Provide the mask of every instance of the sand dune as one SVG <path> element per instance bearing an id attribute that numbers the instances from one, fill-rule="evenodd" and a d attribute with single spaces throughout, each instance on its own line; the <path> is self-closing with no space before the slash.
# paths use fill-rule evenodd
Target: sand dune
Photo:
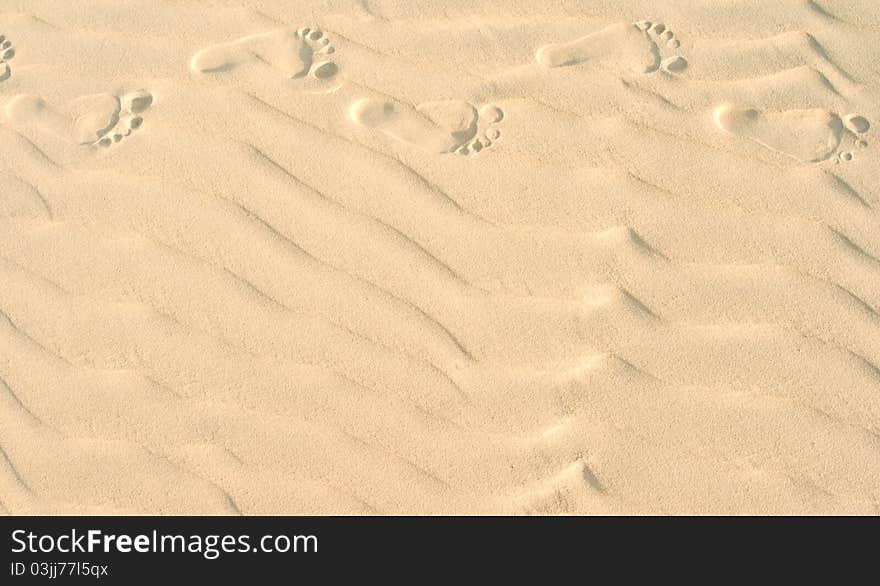
<path id="1" fill-rule="evenodd" d="M 35 1 L 0 5 L 0 508 L 4 513 L 209 514 L 605 514 L 880 513 L 880 158 L 874 139 L 880 114 L 880 11 L 868 0 L 668 2 L 287 1 L 161 3 L 148 0 Z"/>

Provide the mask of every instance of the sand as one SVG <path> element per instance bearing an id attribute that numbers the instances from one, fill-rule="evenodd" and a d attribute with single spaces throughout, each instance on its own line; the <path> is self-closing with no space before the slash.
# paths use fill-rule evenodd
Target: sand
<path id="1" fill-rule="evenodd" d="M 880 10 L 875 0 L 598 0 L 533 2 L 525 0 L 220 0 L 2 0 L 0 15 L 0 511 L 16 514 L 872 514 L 880 512 L 880 195 Z"/>

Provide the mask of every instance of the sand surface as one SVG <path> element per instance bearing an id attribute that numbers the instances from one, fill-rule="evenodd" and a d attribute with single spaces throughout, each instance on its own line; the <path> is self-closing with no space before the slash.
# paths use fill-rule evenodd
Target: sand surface
<path id="1" fill-rule="evenodd" d="M 874 0 L 547 0 L 254 0 L 0 0 L 0 510 L 10 513 L 437 514 L 880 513 L 880 77 L 880 5 Z"/>

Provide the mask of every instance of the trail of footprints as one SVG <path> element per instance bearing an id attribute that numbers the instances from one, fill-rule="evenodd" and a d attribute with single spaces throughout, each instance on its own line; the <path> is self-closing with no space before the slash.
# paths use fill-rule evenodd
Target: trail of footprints
<path id="1" fill-rule="evenodd" d="M 818 163 L 832 159 L 836 163 L 852 161 L 856 156 L 856 151 L 867 147 L 867 141 L 860 137 L 870 129 L 869 120 L 857 114 L 849 114 L 845 116 L 819 109 L 778 112 L 762 112 L 758 109 L 734 104 L 721 104 L 714 109 L 713 116 L 716 127 L 724 133 L 747 139 L 803 163 Z M 650 73 L 660 70 L 670 74 L 682 73 L 688 66 L 687 60 L 679 54 L 668 54 L 681 48 L 681 42 L 665 24 L 644 20 L 633 23 L 617 23 L 595 32 L 568 42 L 544 45 L 536 53 L 536 61 L 547 69 L 593 63 L 611 63 L 617 68 L 640 74 Z"/>
<path id="2" fill-rule="evenodd" d="M 360 99 L 348 107 L 351 121 L 362 127 L 379 131 L 387 136 L 430 152 L 467 154 L 476 154 L 490 147 L 501 138 L 501 133 L 497 126 L 504 116 L 503 110 L 493 104 L 478 108 L 462 100 L 429 101 L 413 108 L 404 104 L 372 99 Z M 338 76 L 339 70 L 333 59 L 335 48 L 320 28 L 304 27 L 297 29 L 285 29 L 243 37 L 227 42 L 211 45 L 197 52 L 190 61 L 190 67 L 196 74 L 222 74 L 246 65 L 267 66 L 282 77 L 293 80 L 330 80 Z"/>
<path id="3" fill-rule="evenodd" d="M 500 139 L 504 111 L 495 104 L 476 105 L 463 100 L 442 100 L 422 103 L 414 107 L 399 102 L 363 97 L 348 106 L 349 119 L 358 126 L 429 152 L 473 156 L 493 147 Z M 713 110 L 713 121 L 720 132 L 752 142 L 805 163 L 816 163 L 833 159 L 839 163 L 854 160 L 856 149 L 868 146 L 864 136 L 872 126 L 866 118 L 857 114 L 844 115 L 819 109 L 769 112 L 737 104 L 721 104 Z M 251 35 L 209 46 L 197 52 L 189 61 L 192 72 L 202 75 L 222 74 L 247 65 L 270 69 L 282 77 L 298 83 L 309 79 L 318 84 L 336 78 L 340 71 L 333 58 L 336 49 L 320 28 L 306 27 Z M 120 95 L 106 93 L 80 97 L 62 111 L 53 107 L 38 96 L 23 93 L 6 101 L 2 112 L 13 125 L 34 126 L 77 144 L 105 148 L 121 142 L 144 124 L 142 114 L 152 106 L 154 96 L 144 89 Z M 639 21 L 635 23 L 618 23 L 572 41 L 541 46 L 534 55 L 538 64 L 547 69 L 592 63 L 608 63 L 640 75 L 660 71 L 674 76 L 687 69 L 687 60 L 677 52 L 682 42 L 662 23 Z M 601 485 L 581 460 L 554 477 L 554 483 L 585 482 L 601 491 Z M 11 42 L 0 33 L 0 83 L 11 76 L 9 62 L 16 54 Z"/>
<path id="4" fill-rule="evenodd" d="M 349 117 L 356 125 L 429 152 L 476 155 L 493 146 L 501 137 L 500 123 L 505 113 L 493 103 L 478 107 L 461 99 L 426 102 L 415 106 L 365 97 L 349 105 Z M 767 112 L 736 104 L 720 104 L 713 112 L 714 123 L 721 132 L 752 142 L 805 163 L 816 163 L 832 159 L 839 163 L 853 160 L 858 150 L 868 145 L 862 136 L 871 128 L 867 119 L 856 114 L 841 115 L 819 109 Z M 304 90 L 328 91 L 325 83 L 338 77 L 339 69 L 333 58 L 337 50 L 319 27 L 284 28 L 207 46 L 191 57 L 190 68 L 199 75 L 219 75 L 247 65 L 271 70 L 282 77 L 300 84 Z M 570 41 L 544 45 L 534 53 L 537 63 L 547 69 L 594 63 L 609 64 L 620 70 L 643 74 L 660 71 L 673 75 L 683 72 L 689 63 L 678 52 L 682 42 L 665 24 L 643 20 L 632 23 L 620 22 Z M 66 114 L 51 107 L 38 96 L 19 95 L 6 102 L 5 117 L 14 123 L 32 124 L 81 144 L 108 147 L 121 141 L 143 124 L 142 112 L 152 104 L 152 96 L 143 90 L 119 97 L 105 93 L 77 99 Z M 0 82 L 11 77 L 10 61 L 16 54 L 11 42 L 0 33 Z M 306 79 L 314 84 L 306 87 Z"/>

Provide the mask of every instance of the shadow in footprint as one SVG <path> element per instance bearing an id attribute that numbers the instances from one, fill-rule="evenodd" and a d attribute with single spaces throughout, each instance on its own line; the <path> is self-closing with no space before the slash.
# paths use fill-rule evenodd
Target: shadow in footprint
<path id="1" fill-rule="evenodd" d="M 9 62 L 15 55 L 15 50 L 11 42 L 2 34 L 0 34 L 0 81 L 4 81 L 11 76 L 11 69 Z"/>

